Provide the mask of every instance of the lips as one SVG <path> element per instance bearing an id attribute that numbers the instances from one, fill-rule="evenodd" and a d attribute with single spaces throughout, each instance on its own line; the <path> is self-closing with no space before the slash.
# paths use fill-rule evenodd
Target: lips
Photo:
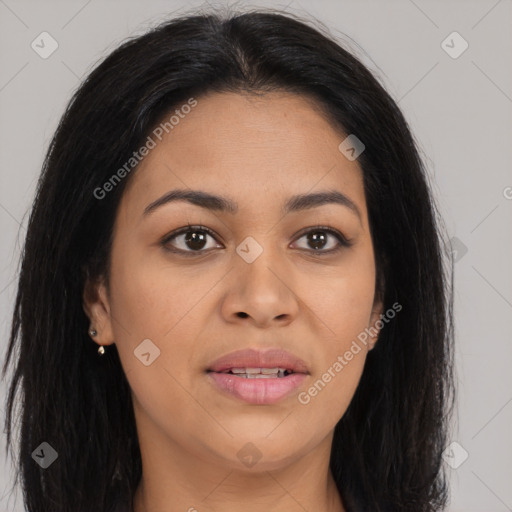
<path id="1" fill-rule="evenodd" d="M 207 371 L 221 373 L 238 369 L 256 368 L 265 369 L 281 368 L 289 373 L 309 373 L 306 363 L 301 359 L 282 349 L 273 349 L 265 351 L 246 349 L 233 352 L 225 356 L 214 361 L 209 367 Z"/>
<path id="2" fill-rule="evenodd" d="M 216 389 L 231 397 L 251 404 L 270 405 L 280 401 L 289 395 L 303 383 L 309 373 L 308 367 L 304 361 L 288 352 L 280 349 L 273 349 L 262 352 L 262 351 L 248 349 L 234 352 L 214 361 L 207 370 L 207 376 Z"/>

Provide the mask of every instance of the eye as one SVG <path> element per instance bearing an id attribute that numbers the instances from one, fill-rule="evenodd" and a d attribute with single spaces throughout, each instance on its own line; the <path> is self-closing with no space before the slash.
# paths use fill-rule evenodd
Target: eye
<path id="1" fill-rule="evenodd" d="M 194 226 L 188 225 L 188 226 L 180 229 L 170 234 L 163 239 L 161 243 L 169 252 L 182 253 L 188 255 L 195 255 L 194 253 L 200 254 L 204 251 L 208 249 L 207 244 L 207 238 L 211 237 L 215 239 L 214 233 L 210 229 L 203 226 Z M 170 248 L 168 247 L 171 241 L 176 241 L 171 245 L 175 248 Z"/>
<path id="2" fill-rule="evenodd" d="M 220 246 L 207 247 L 207 240 L 209 236 L 216 241 L 216 237 L 212 230 L 203 226 L 193 226 L 189 225 L 168 235 L 161 241 L 161 245 L 167 250 L 174 253 L 178 253 L 189 256 L 199 255 L 207 250 Z M 305 238 L 310 247 L 302 247 L 303 249 L 320 254 L 329 254 L 337 252 L 343 247 L 349 247 L 353 244 L 343 236 L 341 233 L 334 229 L 326 226 L 315 226 L 302 232 L 301 236 L 297 240 Z M 334 247 L 325 250 L 325 247 L 329 245 L 329 238 L 331 238 L 331 247 L 334 241 Z"/>
<path id="3" fill-rule="evenodd" d="M 352 244 L 345 236 L 336 230 L 333 229 L 326 226 L 316 226 L 308 229 L 297 239 L 299 240 L 305 238 L 309 247 L 302 247 L 309 251 L 321 254 L 329 254 L 334 253 L 340 250 L 344 247 L 350 247 Z M 331 238 L 331 248 L 324 250 L 329 244 L 329 238 Z"/>

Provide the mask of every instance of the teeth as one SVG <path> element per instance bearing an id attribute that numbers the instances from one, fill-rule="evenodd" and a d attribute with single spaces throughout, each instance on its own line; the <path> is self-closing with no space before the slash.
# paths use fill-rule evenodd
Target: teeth
<path id="1" fill-rule="evenodd" d="M 281 378 L 285 376 L 286 369 L 278 367 L 279 368 L 232 368 L 231 373 L 243 378 Z M 291 370 L 289 373 L 293 373 Z"/>
<path id="2" fill-rule="evenodd" d="M 246 368 L 245 371 L 245 373 L 250 374 L 260 374 L 261 372 L 261 368 Z"/>

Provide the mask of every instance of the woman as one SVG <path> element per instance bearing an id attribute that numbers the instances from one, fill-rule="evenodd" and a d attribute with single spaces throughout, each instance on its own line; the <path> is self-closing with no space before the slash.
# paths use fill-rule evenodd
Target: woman
<path id="1" fill-rule="evenodd" d="M 317 511 L 442 511 L 448 498 L 441 458 L 453 406 L 451 292 L 435 205 L 409 128 L 397 105 L 362 64 L 325 34 L 286 13 L 256 11 L 226 15 L 196 13 L 175 19 L 123 44 L 94 69 L 74 96 L 59 125 L 46 158 L 28 227 L 4 375 L 10 363 L 15 365 L 7 406 L 7 438 L 12 445 L 13 410 L 18 387 L 22 398 L 19 467 L 27 510 L 51 512 L 216 510 Z"/>

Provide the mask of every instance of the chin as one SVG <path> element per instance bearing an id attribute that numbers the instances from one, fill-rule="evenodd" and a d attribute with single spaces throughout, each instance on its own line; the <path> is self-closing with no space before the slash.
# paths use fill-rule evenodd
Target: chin
<path id="1" fill-rule="evenodd" d="M 228 466 L 234 470 L 241 471 L 254 474 L 259 472 L 272 471 L 278 470 L 286 467 L 303 456 L 307 448 L 297 443 L 291 443 L 291 436 L 261 437 L 256 436 L 252 438 L 246 434 L 242 436 L 236 436 L 229 441 L 229 446 L 226 444 L 219 454 L 218 448 L 220 444 L 215 445 L 216 451 L 222 465 Z M 286 445 L 282 444 L 286 438 Z"/>

